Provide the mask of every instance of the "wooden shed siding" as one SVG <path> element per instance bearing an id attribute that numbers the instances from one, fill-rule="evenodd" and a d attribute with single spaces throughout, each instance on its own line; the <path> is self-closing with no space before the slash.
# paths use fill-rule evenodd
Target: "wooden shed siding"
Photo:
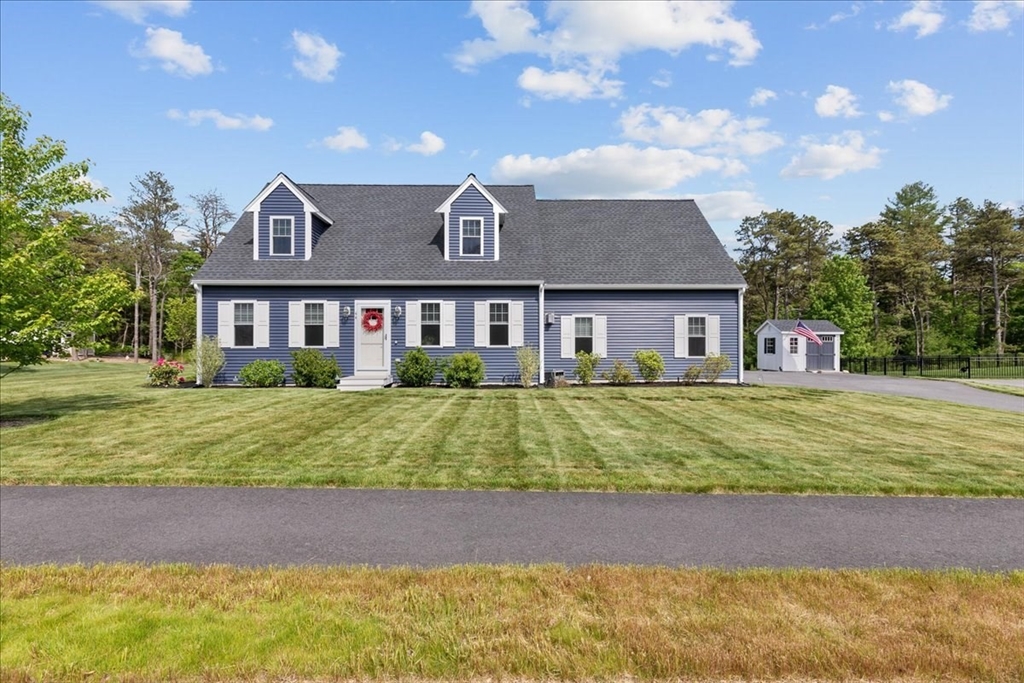
<path id="1" fill-rule="evenodd" d="M 494 207 L 476 188 L 470 185 L 463 192 L 460 196 L 453 201 L 449 215 L 449 243 L 451 251 L 449 256 L 450 260 L 494 260 L 495 238 Z M 462 256 L 460 248 L 460 217 L 483 217 L 482 238 L 482 256 Z"/>
<path id="2" fill-rule="evenodd" d="M 486 383 L 500 383 L 504 376 L 518 373 L 515 348 L 474 348 L 474 302 L 486 300 L 524 301 L 524 342 L 537 348 L 539 307 L 538 290 L 533 287 L 313 287 L 234 287 L 207 285 L 203 287 L 202 314 L 203 335 L 217 336 L 217 302 L 228 300 L 257 300 L 270 302 L 270 348 L 225 349 L 226 364 L 214 383 L 236 383 L 239 370 L 254 359 L 276 359 L 285 364 L 289 385 L 291 374 L 291 350 L 288 346 L 288 302 L 302 300 L 338 301 L 340 309 L 348 306 L 354 309 L 355 300 L 388 299 L 391 303 L 391 351 L 392 365 L 408 351 L 405 345 L 405 319 L 407 302 L 413 300 L 456 301 L 456 347 L 425 349 L 432 358 L 444 358 L 463 351 L 476 351 L 486 363 Z M 341 316 L 338 348 L 321 350 L 327 355 L 334 354 L 340 363 L 343 377 L 353 374 L 353 349 L 355 325 L 359 322 L 354 314 L 348 317 Z M 402 307 L 404 315 L 395 318 L 393 310 L 396 305 Z"/>
<path id="3" fill-rule="evenodd" d="M 305 240 L 306 236 L 305 215 L 303 203 L 282 183 L 266 197 L 260 205 L 259 216 L 259 259 L 305 259 Z M 293 228 L 294 236 L 294 251 L 292 256 L 271 256 L 270 251 L 271 238 L 270 221 L 270 216 L 290 216 L 294 218 Z"/>
<path id="4" fill-rule="evenodd" d="M 640 379 L 631 357 L 637 349 L 655 349 L 663 356 L 666 368 L 665 379 L 674 379 L 684 374 L 691 365 L 702 363 L 700 359 L 674 358 L 674 316 L 688 314 L 718 315 L 720 319 L 720 351 L 732 360 L 732 367 L 722 378 L 734 381 L 738 378 L 739 356 L 738 292 L 733 290 L 683 291 L 622 291 L 549 290 L 545 291 L 545 314 L 555 314 L 555 323 L 544 326 L 545 371 L 563 370 L 569 379 L 575 367 L 575 359 L 561 359 L 560 316 L 593 314 L 607 316 L 608 358 L 602 360 L 598 372 L 611 368 L 612 359 L 624 360 Z"/>

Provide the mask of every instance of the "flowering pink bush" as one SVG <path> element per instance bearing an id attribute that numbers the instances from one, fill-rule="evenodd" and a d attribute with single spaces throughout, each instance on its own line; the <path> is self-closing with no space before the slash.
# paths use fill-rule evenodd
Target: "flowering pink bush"
<path id="1" fill-rule="evenodd" d="M 183 374 L 184 370 L 184 364 L 177 361 L 161 358 L 149 369 L 148 379 L 150 386 L 167 387 L 173 387 L 178 385 L 185 381 Z"/>

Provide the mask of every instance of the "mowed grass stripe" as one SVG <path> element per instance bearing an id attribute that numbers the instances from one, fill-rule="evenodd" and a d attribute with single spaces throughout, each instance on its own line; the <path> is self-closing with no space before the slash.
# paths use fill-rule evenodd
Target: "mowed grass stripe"
<path id="1" fill-rule="evenodd" d="M 970 572 L 755 570 L 736 571 L 594 566 L 462 567 L 435 570 L 342 568 L 244 569 L 222 567 L 104 565 L 89 567 L 0 567 L 4 590 L 0 602 L 0 662 L 5 680 L 138 678 L 212 681 L 357 678 L 470 680 L 495 677 L 535 680 L 650 679 L 729 680 L 884 680 L 1011 681 L 1024 674 L 1024 573 L 988 574 Z"/>
<path id="2" fill-rule="evenodd" d="M 0 481 L 9 483 L 324 486 L 689 492 L 700 491 L 1003 496 L 1024 496 L 1023 415 L 907 398 L 776 387 L 660 387 L 478 390 L 402 389 L 350 394 L 327 390 L 269 389 L 157 390 L 143 386 L 145 365 L 61 364 L 17 371 L 0 381 L 0 414 L 4 419 L 46 417 L 47 421 L 3 430 Z"/>

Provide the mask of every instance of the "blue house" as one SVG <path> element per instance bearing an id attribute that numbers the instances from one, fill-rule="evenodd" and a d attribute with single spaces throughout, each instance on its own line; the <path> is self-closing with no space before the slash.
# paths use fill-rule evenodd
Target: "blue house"
<path id="1" fill-rule="evenodd" d="M 485 186 L 471 173 L 461 185 L 343 185 L 297 184 L 281 173 L 246 206 L 240 218 L 195 277 L 200 334 L 217 336 L 227 361 L 214 383 L 237 384 L 239 370 L 253 359 L 279 359 L 290 370 L 291 350 L 314 347 L 340 360 L 343 388 L 381 387 L 393 382 L 395 361 L 419 345 L 436 358 L 471 349 L 486 361 L 486 383 L 499 383 L 517 374 L 516 349 L 527 344 L 539 349 L 542 376 L 557 370 L 571 378 L 577 350 L 601 354 L 601 372 L 616 358 L 630 362 L 635 349 L 658 349 L 665 361 L 667 378 L 677 377 L 712 353 L 728 355 L 733 367 L 722 379 L 742 382 L 742 315 L 744 280 L 693 200 L 538 200 L 532 186 Z"/>

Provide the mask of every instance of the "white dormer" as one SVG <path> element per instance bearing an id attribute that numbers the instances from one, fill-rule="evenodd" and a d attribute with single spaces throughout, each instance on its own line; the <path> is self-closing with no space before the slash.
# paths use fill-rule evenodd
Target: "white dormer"
<path id="1" fill-rule="evenodd" d="M 316 207 L 309 195 L 300 188 L 283 173 L 279 173 L 243 210 L 253 214 L 253 260 L 299 259 L 308 260 L 311 256 L 314 239 L 314 217 L 328 227 L 334 222 Z"/>
<path id="2" fill-rule="evenodd" d="M 500 254 L 500 234 L 501 216 L 509 212 L 472 174 L 434 211 L 444 216 L 444 248 L 445 260 L 498 261 Z"/>

